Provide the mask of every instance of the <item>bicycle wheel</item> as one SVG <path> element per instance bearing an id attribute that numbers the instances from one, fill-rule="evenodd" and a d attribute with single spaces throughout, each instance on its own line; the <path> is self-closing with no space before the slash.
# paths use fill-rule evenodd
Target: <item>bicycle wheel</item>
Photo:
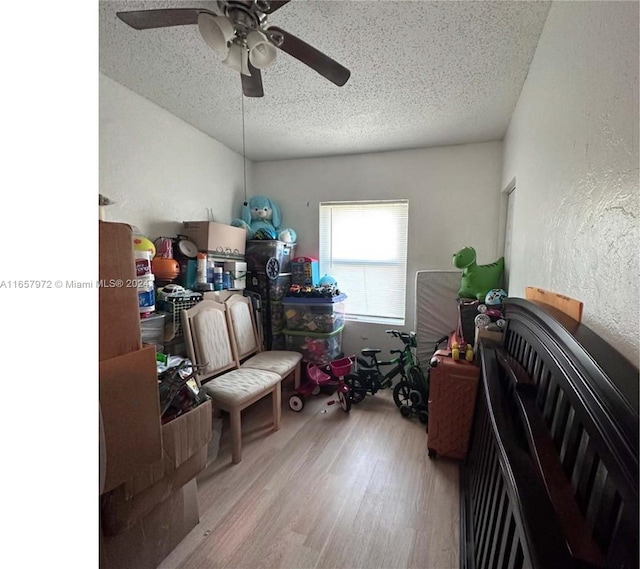
<path id="1" fill-rule="evenodd" d="M 425 376 L 421 368 L 417 366 L 409 368 L 409 376 L 410 380 L 414 385 L 414 389 L 422 391 L 426 391 L 427 387 L 427 381 Z"/>
<path id="2" fill-rule="evenodd" d="M 366 393 L 366 389 L 363 384 L 359 376 L 352 374 L 348 374 L 344 379 L 344 381 L 349 388 L 351 401 L 355 404 L 360 403 L 365 397 Z"/>
<path id="3" fill-rule="evenodd" d="M 349 412 L 351 408 L 352 404 L 351 398 L 348 393 L 343 392 L 345 391 L 338 390 L 338 399 L 341 407 L 345 412 Z"/>
<path id="4" fill-rule="evenodd" d="M 395 403 L 398 408 L 405 406 L 411 407 L 412 403 L 410 395 L 413 390 L 413 386 L 411 382 L 403 380 L 397 383 L 393 391 L 393 398 Z"/>

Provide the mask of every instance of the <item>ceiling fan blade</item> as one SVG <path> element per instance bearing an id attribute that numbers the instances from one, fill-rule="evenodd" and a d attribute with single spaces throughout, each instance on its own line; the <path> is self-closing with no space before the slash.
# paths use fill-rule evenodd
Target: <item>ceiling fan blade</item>
<path id="1" fill-rule="evenodd" d="M 197 24 L 198 20 L 198 14 L 201 12 L 206 12 L 215 16 L 216 14 L 203 9 L 187 8 L 183 9 L 166 9 L 120 12 L 115 13 L 123 22 L 136 29 L 140 30 L 167 27 L 185 25 Z"/>
<path id="2" fill-rule="evenodd" d="M 274 12 L 283 6 L 287 4 L 291 0 L 267 0 L 266 3 L 269 7 L 261 7 L 259 10 L 266 14 L 270 14 Z"/>
<path id="3" fill-rule="evenodd" d="M 350 71 L 346 68 L 331 58 L 292 34 L 276 26 L 270 26 L 267 30 L 267 36 L 277 47 L 310 67 L 338 86 L 342 86 L 346 83 L 350 76 Z M 272 39 L 271 32 L 282 36 L 283 40 L 280 45 Z"/>
<path id="4" fill-rule="evenodd" d="M 264 95 L 261 73 L 259 69 L 255 68 L 249 61 L 247 64 L 251 75 L 249 76 L 241 74 L 242 87 L 244 96 L 249 97 L 263 97 Z"/>

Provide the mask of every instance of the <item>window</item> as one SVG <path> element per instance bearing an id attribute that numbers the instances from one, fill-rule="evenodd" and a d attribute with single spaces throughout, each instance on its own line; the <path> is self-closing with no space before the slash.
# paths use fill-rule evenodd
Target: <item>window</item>
<path id="1" fill-rule="evenodd" d="M 346 313 L 347 320 L 404 325 L 405 313 L 408 200 L 383 201 L 320 202 L 319 223 L 319 253 L 320 275 L 329 274 L 337 280 L 339 289 L 347 294 Z"/>

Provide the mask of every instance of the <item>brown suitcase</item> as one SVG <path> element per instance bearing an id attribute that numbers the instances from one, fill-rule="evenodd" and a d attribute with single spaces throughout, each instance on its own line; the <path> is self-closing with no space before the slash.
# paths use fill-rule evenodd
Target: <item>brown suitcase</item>
<path id="1" fill-rule="evenodd" d="M 456 459 L 464 459 L 466 455 L 471 427 L 480 370 L 474 363 L 461 360 L 454 361 L 448 354 L 448 350 L 438 350 L 434 355 L 431 363 L 428 409 L 428 453 L 430 457 L 439 455 Z"/>

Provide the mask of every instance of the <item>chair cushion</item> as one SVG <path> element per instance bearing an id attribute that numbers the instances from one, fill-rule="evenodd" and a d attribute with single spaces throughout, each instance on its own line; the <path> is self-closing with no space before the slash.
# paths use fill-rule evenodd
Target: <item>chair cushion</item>
<path id="1" fill-rule="evenodd" d="M 241 405 L 244 402 L 254 397 L 255 395 L 268 390 L 276 384 L 281 381 L 281 377 L 275 373 L 258 369 L 238 369 L 226 373 L 207 382 L 202 385 L 202 389 L 214 400 L 224 405 L 233 406 Z"/>
<path id="2" fill-rule="evenodd" d="M 254 369 L 264 370 L 277 373 L 283 379 L 290 374 L 302 358 L 302 354 L 294 351 L 278 350 L 261 352 L 251 357 L 241 364 L 241 369 L 253 368 Z"/>

